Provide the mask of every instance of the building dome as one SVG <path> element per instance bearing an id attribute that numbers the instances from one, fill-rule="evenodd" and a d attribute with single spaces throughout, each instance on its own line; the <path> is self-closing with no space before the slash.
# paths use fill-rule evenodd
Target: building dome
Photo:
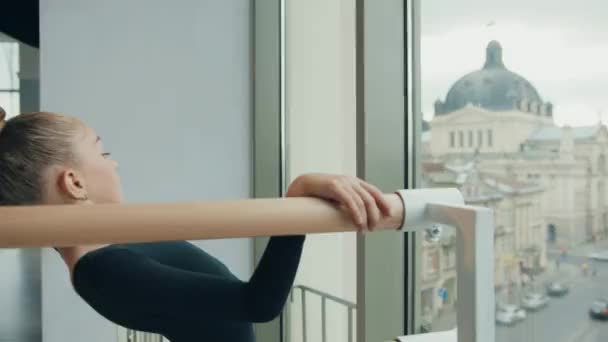
<path id="1" fill-rule="evenodd" d="M 550 103 L 544 104 L 538 92 L 530 82 L 523 77 L 507 69 L 503 62 L 501 45 L 496 41 L 491 41 L 486 48 L 486 60 L 482 69 L 468 74 L 454 83 L 447 95 L 445 102 L 435 101 L 435 115 L 448 114 L 464 107 L 469 104 L 493 111 L 503 111 L 515 109 L 533 113 L 551 116 L 552 108 Z"/>

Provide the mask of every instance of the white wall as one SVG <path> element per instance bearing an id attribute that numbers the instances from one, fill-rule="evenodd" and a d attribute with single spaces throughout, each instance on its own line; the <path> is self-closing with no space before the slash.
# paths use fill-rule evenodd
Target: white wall
<path id="1" fill-rule="evenodd" d="M 154 202 L 244 198 L 250 196 L 251 180 L 251 127 L 250 2 L 245 0 L 232 1 L 190 0 L 171 2 L 160 0 L 68 0 L 60 1 L 42 0 L 40 4 L 41 28 L 41 108 L 50 111 L 58 111 L 79 117 L 99 132 L 106 147 L 120 163 L 125 193 L 130 202 Z M 74 294 L 69 285 L 67 271 L 54 251 L 45 250 L 43 256 L 43 334 L 45 342 L 95 341 L 104 342 L 115 340 L 115 327 L 96 314 Z M 242 278 L 251 273 L 252 255 L 251 240 L 201 242 L 209 251 L 222 259 Z"/>
<path id="2" fill-rule="evenodd" d="M 286 11 L 286 74 L 289 175 L 291 179 L 308 172 L 323 172 L 356 175 L 355 22 L 355 0 L 326 1 L 322 0 L 305 1 L 288 1 Z M 296 282 L 356 303 L 356 233 L 342 233 L 308 236 Z M 328 341 L 343 341 L 347 339 L 346 310 L 342 307 L 328 303 L 327 319 Z M 307 331 L 309 340 L 321 341 L 321 310 L 319 297 L 311 295 L 307 297 Z M 291 311 L 291 329 L 292 341 L 300 341 L 302 336 L 300 296 L 298 292 L 294 298 L 296 302 Z"/>

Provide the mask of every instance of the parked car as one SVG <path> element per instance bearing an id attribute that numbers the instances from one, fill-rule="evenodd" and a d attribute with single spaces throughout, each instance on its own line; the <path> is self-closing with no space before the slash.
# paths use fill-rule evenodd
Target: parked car
<path id="1" fill-rule="evenodd" d="M 516 305 L 512 304 L 508 304 L 506 305 L 501 305 L 497 306 L 496 311 L 496 323 L 503 325 L 512 325 L 516 323 L 525 319 L 526 317 L 526 311 Z"/>
<path id="2" fill-rule="evenodd" d="M 546 291 L 547 289 L 547 294 L 550 296 L 556 297 L 560 297 L 566 295 L 569 291 L 569 289 L 565 284 L 555 281 L 547 284 Z"/>
<path id="3" fill-rule="evenodd" d="M 548 305 L 549 299 L 546 295 L 538 293 L 528 293 L 523 297 L 522 302 L 522 306 L 527 310 L 533 311 L 538 310 Z"/>
<path id="4" fill-rule="evenodd" d="M 608 261 L 608 251 L 602 251 L 598 252 L 594 252 L 589 254 L 588 257 L 589 259 L 601 261 Z"/>
<path id="5" fill-rule="evenodd" d="M 608 320 L 608 300 L 604 299 L 598 299 L 592 303 L 591 307 L 589 310 L 590 317 L 594 319 L 604 320 Z"/>

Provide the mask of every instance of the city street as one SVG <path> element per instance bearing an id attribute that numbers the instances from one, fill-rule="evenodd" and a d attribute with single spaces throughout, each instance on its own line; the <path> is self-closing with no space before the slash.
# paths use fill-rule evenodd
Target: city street
<path id="1" fill-rule="evenodd" d="M 559 270 L 557 270 L 555 261 L 559 255 L 559 250 L 549 250 L 548 255 L 548 270 L 534 282 L 540 286 L 549 280 L 559 280 L 570 288 L 569 294 L 560 298 L 551 298 L 548 306 L 536 312 L 528 312 L 525 320 L 513 326 L 496 326 L 496 342 L 601 342 L 608 341 L 608 321 L 604 322 L 591 320 L 588 313 L 591 303 L 597 298 L 608 298 L 608 262 L 594 261 L 593 265 L 597 268 L 597 276 L 583 276 L 580 266 L 588 260 L 587 256 L 590 252 L 600 250 L 608 250 L 608 241 L 604 241 L 599 244 L 593 245 L 584 245 L 568 251 L 568 257 L 561 262 Z M 456 323 L 454 308 L 447 310 L 434 321 L 432 328 L 435 331 L 452 329 Z"/>
<path id="2" fill-rule="evenodd" d="M 598 274 L 596 278 L 579 276 L 566 282 L 570 287 L 570 293 L 562 298 L 552 298 L 548 306 L 537 312 L 529 312 L 526 320 L 512 327 L 496 326 L 497 342 L 543 341 L 560 342 L 608 341 L 608 322 L 594 322 L 589 318 L 588 311 L 590 305 L 594 299 L 608 295 L 606 287 L 608 283 L 608 264 L 598 264 Z"/>
<path id="3" fill-rule="evenodd" d="M 574 252 L 561 264 L 559 272 L 551 271 L 547 279 L 560 279 L 570 287 L 570 293 L 560 298 L 552 298 L 548 306 L 537 312 L 528 312 L 527 319 L 512 327 L 496 326 L 496 342 L 591 342 L 608 341 L 608 322 L 599 322 L 590 319 L 588 313 L 590 305 L 596 298 L 608 297 L 608 262 L 594 262 L 598 272 L 595 277 L 582 275 L 580 265 L 587 260 L 585 256 L 587 251 L 583 250 L 579 253 Z M 555 263 L 556 253 L 549 253 L 550 262 Z"/>

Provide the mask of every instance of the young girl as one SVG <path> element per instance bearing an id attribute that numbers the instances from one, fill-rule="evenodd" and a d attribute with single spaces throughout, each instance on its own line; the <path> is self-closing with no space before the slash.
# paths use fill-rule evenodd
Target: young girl
<path id="1" fill-rule="evenodd" d="M 283 236 L 271 238 L 263 256 L 249 281 L 244 282 L 236 278 L 224 264 L 187 241 L 62 247 L 57 249 L 68 268 L 75 291 L 94 309 L 109 320 L 127 328 L 161 334 L 173 342 L 210 341 L 254 342 L 252 323 L 269 321 L 280 314 L 294 281 L 304 242 L 305 236 Z M 93 130 L 75 118 L 54 113 L 31 113 L 20 115 L 0 124 L 0 205 L 18 205 L 120 203 L 123 199 L 116 163 L 103 148 L 101 139 Z M 357 178 L 337 175 L 310 174 L 298 177 L 289 187 L 286 197 L 312 196 L 334 202 L 347 210 L 360 229 L 373 229 L 381 218 L 389 214 L 389 204 L 377 188 Z"/>

